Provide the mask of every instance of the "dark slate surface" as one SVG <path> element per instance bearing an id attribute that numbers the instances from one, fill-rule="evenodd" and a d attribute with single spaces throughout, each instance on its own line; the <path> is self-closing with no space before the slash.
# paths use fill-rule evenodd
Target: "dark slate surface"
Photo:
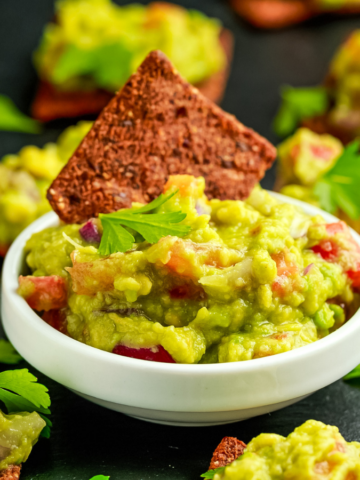
<path id="1" fill-rule="evenodd" d="M 217 427 L 189 428 L 160 426 L 139 421 L 94 405 L 80 398 L 28 366 L 49 389 L 52 398 L 53 424 L 52 438 L 48 441 L 41 439 L 23 470 L 22 479 L 85 480 L 96 474 L 110 475 L 112 480 L 180 480 L 195 479 L 206 470 L 213 450 L 223 436 L 236 436 L 246 442 L 261 432 L 274 432 L 285 435 L 306 420 L 312 418 L 338 426 L 347 440 L 360 440 L 360 390 L 340 381 L 318 392 L 297 404 L 277 412 L 240 423 Z M 278 104 L 278 89 L 281 84 L 312 85 L 320 82 L 335 48 L 354 28 L 360 27 L 360 17 L 336 19 L 326 18 L 280 32 L 262 32 L 254 30 L 237 19 L 222 0 L 178 0 L 183 6 L 198 8 L 210 15 L 219 17 L 236 35 L 236 47 L 234 65 L 223 107 L 244 122 L 274 142 L 278 141 L 271 131 L 271 122 Z M 0 93 L 8 94 L 23 111 L 27 111 L 35 88 L 36 78 L 31 62 L 31 53 L 36 46 L 43 26 L 53 13 L 53 0 L 0 0 Z M 32 143 L 40 146 L 55 139 L 68 122 L 51 123 L 40 136 L 0 132 L 0 156 L 18 151 L 22 146 Z M 263 183 L 269 189 L 273 183 L 273 175 L 270 171 Z M 20 367 L 26 367 L 25 361 Z"/>

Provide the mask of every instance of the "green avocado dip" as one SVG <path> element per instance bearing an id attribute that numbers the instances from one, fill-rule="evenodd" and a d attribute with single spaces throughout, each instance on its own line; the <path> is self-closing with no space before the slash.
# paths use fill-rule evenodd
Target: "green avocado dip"
<path id="1" fill-rule="evenodd" d="M 33 447 L 37 441 L 46 423 L 37 412 L 29 413 L 16 413 L 7 415 L 0 411 L 0 471 L 5 469 L 10 465 L 18 465 L 26 461 L 30 454 Z"/>
<path id="2" fill-rule="evenodd" d="M 19 294 L 52 325 L 76 340 L 102 350 L 142 358 L 146 350 L 154 361 L 164 353 L 175 362 L 188 364 L 244 361 L 283 353 L 312 343 L 336 330 L 352 315 L 358 304 L 357 290 L 360 286 L 360 250 L 343 221 L 327 224 L 321 216 L 310 217 L 297 207 L 280 202 L 258 186 L 246 201 L 209 200 L 204 196 L 205 179 L 185 175 L 171 176 L 165 187 L 166 195 L 173 194 L 155 210 L 156 215 L 141 214 L 142 222 L 154 217 L 159 224 L 164 213 L 183 218 L 177 227 L 186 231 L 179 236 L 170 234 L 149 242 L 129 227 L 117 230 L 112 238 L 108 218 L 140 219 L 136 210 L 140 205 L 92 220 L 84 225 L 63 225 L 46 229 L 31 236 L 25 247 L 27 263 L 33 275 L 20 278 Z M 113 245 L 120 239 L 129 238 L 136 240 L 121 251 Z M 154 235 L 159 229 L 154 223 L 148 234 Z M 105 242 L 111 254 L 102 255 Z"/>
<path id="3" fill-rule="evenodd" d="M 52 181 L 60 171 L 91 127 L 92 122 L 79 122 L 76 126 L 68 127 L 61 135 L 56 143 L 48 143 L 41 149 L 35 146 L 24 146 L 17 155 L 6 155 L 2 160 L 0 166 L 0 255 L 4 255 L 12 242 L 21 231 L 39 217 L 52 209 L 45 197 L 46 192 Z"/>
<path id="4" fill-rule="evenodd" d="M 56 21 L 46 26 L 41 43 L 34 57 L 35 62 L 40 78 L 54 85 L 60 90 L 92 90 L 100 88 L 113 92 L 120 88 L 141 63 L 150 51 L 160 49 L 168 56 L 182 75 L 191 83 L 197 83 L 203 81 L 222 69 L 226 63 L 225 54 L 219 40 L 221 25 L 217 20 L 209 18 L 195 10 L 188 10 L 165 2 L 153 3 L 146 7 L 138 4 L 132 4 L 120 7 L 109 0 L 61 0 L 56 3 Z"/>
<path id="5" fill-rule="evenodd" d="M 217 480 L 313 480 L 317 479 L 338 480 L 354 480 L 360 477 L 360 442 L 346 442 L 339 432 L 338 427 L 326 425 L 321 422 L 313 420 L 309 420 L 297 428 L 287 437 L 275 434 L 261 434 L 249 442 L 243 455 L 226 467 L 214 471 L 214 476 L 203 476 Z"/>

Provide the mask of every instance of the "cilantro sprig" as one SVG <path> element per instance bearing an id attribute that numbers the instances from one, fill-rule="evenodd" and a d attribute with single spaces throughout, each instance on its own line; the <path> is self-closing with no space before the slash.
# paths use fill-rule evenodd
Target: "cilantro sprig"
<path id="1" fill-rule="evenodd" d="M 15 131 L 27 133 L 34 133 L 32 134 L 40 133 L 41 128 L 39 122 L 28 117 L 17 109 L 17 108 L 13 102 L 10 98 L 4 95 L 0 95 L 0 130 L 11 131 Z"/>
<path id="2" fill-rule="evenodd" d="M 125 252 L 131 249 L 135 240 L 140 241 L 146 240 L 150 243 L 157 243 L 161 238 L 169 235 L 181 237 L 185 236 L 190 231 L 191 227 L 186 225 L 179 225 L 180 222 L 186 218 L 186 214 L 180 211 L 167 213 L 150 213 L 157 209 L 172 198 L 178 192 L 176 191 L 166 195 L 162 194 L 150 203 L 142 207 L 134 209 L 126 209 L 112 213 L 99 215 L 103 228 L 103 233 L 99 249 L 100 255 L 108 255 L 118 252 Z"/>
<path id="3" fill-rule="evenodd" d="M 282 86 L 281 93 L 282 103 L 273 122 L 273 128 L 276 134 L 280 137 L 285 137 L 291 134 L 304 119 L 323 114 L 327 111 L 329 104 L 329 99 L 327 90 L 323 87 L 316 87 L 294 88 L 290 86 Z"/>
<path id="4" fill-rule="evenodd" d="M 0 363 L 11 364 L 16 364 L 22 361 L 22 357 L 16 351 L 11 343 L 3 339 L 0 339 Z"/>
<path id="5" fill-rule="evenodd" d="M 205 473 L 201 475 L 201 478 L 209 479 L 212 480 L 217 473 L 220 474 L 224 472 L 225 468 L 226 467 L 218 467 L 220 468 L 210 470 Z"/>
<path id="6" fill-rule="evenodd" d="M 37 383 L 37 378 L 26 369 L 15 370 L 5 371 L 0 373 L 0 400 L 4 403 L 8 413 L 23 412 L 38 412 L 45 421 L 46 425 L 42 431 L 41 436 L 48 438 L 50 437 L 50 428 L 52 424 L 50 420 L 45 416 L 51 413 L 49 409 L 51 402 L 47 389 L 44 385 Z"/>
<path id="7" fill-rule="evenodd" d="M 355 220 L 360 218 L 360 197 L 359 193 L 360 177 L 360 156 L 359 151 L 360 141 L 356 140 L 347 146 L 335 164 L 317 183 L 314 188 L 314 194 L 318 197 L 321 208 L 331 213 L 335 213 L 338 208 L 344 211 L 350 218 Z"/>

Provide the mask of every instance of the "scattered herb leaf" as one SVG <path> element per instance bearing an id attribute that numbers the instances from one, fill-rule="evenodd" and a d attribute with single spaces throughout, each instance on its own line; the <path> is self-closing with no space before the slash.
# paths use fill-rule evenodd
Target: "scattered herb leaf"
<path id="1" fill-rule="evenodd" d="M 97 475 L 93 477 L 89 480 L 109 480 L 110 478 L 110 476 Z"/>
<path id="2" fill-rule="evenodd" d="M 22 359 L 22 357 L 16 351 L 11 343 L 3 339 L 0 339 L 0 363 L 11 364 L 15 364 L 19 363 Z"/>
<path id="3" fill-rule="evenodd" d="M 329 102 L 327 90 L 321 87 L 294 88 L 290 86 L 283 86 L 281 89 L 281 93 L 282 103 L 273 122 L 273 128 L 276 134 L 281 137 L 285 137 L 291 134 L 301 122 L 302 120 L 325 113 L 328 108 Z"/>
<path id="4" fill-rule="evenodd" d="M 134 235 L 123 227 L 129 228 L 150 243 L 156 243 L 163 237 L 170 235 L 181 237 L 185 236 L 190 231 L 191 227 L 178 224 L 186 218 L 186 214 L 180 211 L 167 213 L 150 213 L 165 203 L 177 193 L 177 191 L 167 195 L 161 195 L 150 203 L 142 207 L 135 209 L 126 209 L 110 214 L 101 214 L 99 215 L 103 228 L 103 233 L 99 249 L 100 255 L 109 255 L 116 252 L 125 252 L 131 249 L 135 240 Z"/>
<path id="5" fill-rule="evenodd" d="M 41 129 L 40 127 L 40 123 L 28 117 L 17 109 L 17 108 L 10 98 L 4 95 L 0 95 L 0 130 L 13 131 L 17 131 L 27 133 L 39 133 Z"/>
<path id="6" fill-rule="evenodd" d="M 216 473 L 220 474 L 223 473 L 225 469 L 225 467 L 221 467 L 219 468 L 215 469 L 207 471 L 207 472 L 201 475 L 201 478 L 209 479 L 213 479 Z"/>
<path id="7" fill-rule="evenodd" d="M 43 417 L 47 424 L 44 428 L 41 435 L 49 439 L 50 433 L 51 421 L 43 416 L 51 413 L 48 408 L 51 403 L 47 388 L 43 385 L 38 383 L 36 377 L 30 373 L 27 369 L 20 369 L 18 370 L 5 371 L 0 373 L 0 400 L 4 403 L 8 413 L 25 411 L 30 412 L 36 411 Z"/>
<path id="8" fill-rule="evenodd" d="M 343 378 L 343 380 L 348 381 L 348 380 L 359 379 L 360 377 L 360 365 L 359 365 L 356 367 Z"/>
<path id="9" fill-rule="evenodd" d="M 338 208 L 344 211 L 350 218 L 355 220 L 360 218 L 360 197 L 359 193 L 360 177 L 360 155 L 359 151 L 360 141 L 356 140 L 346 147 L 334 166 L 318 181 L 314 188 L 314 194 L 318 197 L 321 208 L 331 213 L 335 213 Z"/>

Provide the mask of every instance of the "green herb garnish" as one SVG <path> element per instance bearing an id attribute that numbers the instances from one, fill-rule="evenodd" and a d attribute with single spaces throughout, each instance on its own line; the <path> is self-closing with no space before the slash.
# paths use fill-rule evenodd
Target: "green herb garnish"
<path id="1" fill-rule="evenodd" d="M 201 475 L 201 478 L 209 479 L 213 479 L 216 473 L 220 474 L 223 473 L 225 471 L 225 467 L 219 467 L 219 468 L 207 471 L 207 472 Z"/>
<path id="2" fill-rule="evenodd" d="M 156 199 L 147 205 L 134 209 L 126 209 L 110 214 L 101 214 L 99 215 L 103 228 L 103 233 L 99 249 L 100 255 L 108 255 L 118 252 L 125 252 L 131 249 L 135 240 L 134 235 L 126 227 L 138 234 L 137 241 L 141 241 L 145 240 L 152 244 L 158 242 L 161 238 L 169 235 L 181 237 L 185 236 L 192 228 L 186 225 L 179 225 L 180 222 L 186 218 L 186 214 L 180 211 L 167 213 L 150 213 L 165 203 L 177 193 L 177 191 L 167 195 L 162 194 Z"/>
<path id="3" fill-rule="evenodd" d="M 110 476 L 97 475 L 93 477 L 89 480 L 109 480 L 110 478 Z"/>
<path id="4" fill-rule="evenodd" d="M 122 43 L 117 43 L 104 45 L 91 49 L 81 49 L 74 45 L 68 45 L 57 62 L 51 75 L 52 81 L 56 84 L 61 84 L 75 77 L 89 76 L 93 77 L 97 86 L 107 89 L 112 92 L 116 91 L 120 85 L 123 85 L 132 73 L 132 54 Z"/>
<path id="5" fill-rule="evenodd" d="M 301 122 L 304 119 L 323 114 L 327 111 L 329 104 L 328 93 L 326 89 L 322 87 L 295 88 L 288 86 L 283 86 L 281 89 L 282 104 L 273 122 L 273 128 L 276 134 L 281 137 L 285 137 L 291 134 Z"/>
<path id="6" fill-rule="evenodd" d="M 344 377 L 343 376 L 343 380 L 348 381 L 348 380 L 359 379 L 360 377 L 360 365 L 359 365 L 356 367 Z"/>
<path id="7" fill-rule="evenodd" d="M 10 98 L 4 95 L 0 95 L 0 130 L 13 131 L 17 131 L 27 133 L 33 133 L 35 134 L 40 132 L 40 123 L 28 117 L 17 109 L 17 108 Z"/>
<path id="8" fill-rule="evenodd" d="M 36 377 L 30 373 L 27 369 L 21 369 L 17 370 L 5 371 L 0 373 L 0 400 L 4 403 L 8 413 L 23 412 L 38 412 L 47 424 L 42 431 L 41 436 L 48 438 L 50 437 L 50 428 L 52 425 L 51 421 L 45 416 L 51 413 L 48 408 L 51 403 L 47 388 L 43 385 L 38 383 Z"/>
<path id="9" fill-rule="evenodd" d="M 11 364 L 16 364 L 22 361 L 22 357 L 16 351 L 11 343 L 3 339 L 0 339 L 0 363 Z"/>
<path id="10" fill-rule="evenodd" d="M 357 139 L 346 147 L 334 166 L 318 181 L 314 188 L 314 193 L 319 199 L 321 208 L 331 213 L 335 213 L 338 208 L 344 211 L 350 218 L 355 220 L 360 217 L 360 197 L 359 193 L 360 177 L 360 158 L 359 149 L 360 143 Z"/>

